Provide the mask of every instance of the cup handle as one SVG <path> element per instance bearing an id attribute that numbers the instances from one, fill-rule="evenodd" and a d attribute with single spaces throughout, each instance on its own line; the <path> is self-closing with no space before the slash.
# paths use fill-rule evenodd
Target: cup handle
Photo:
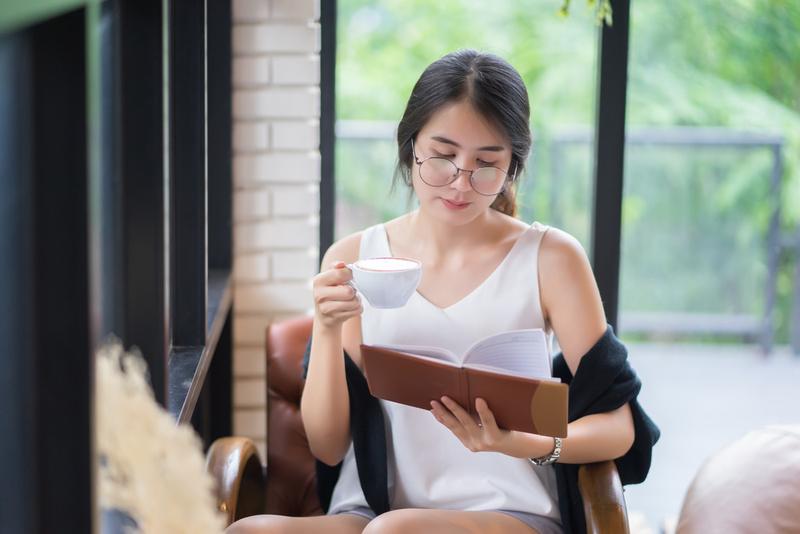
<path id="1" fill-rule="evenodd" d="M 355 283 L 356 282 L 352 279 L 344 283 L 350 286 L 356 290 L 358 292 L 360 291 L 359 290 Z M 344 266 L 352 271 L 354 267 L 354 264 L 350 263 L 349 263 Z"/>

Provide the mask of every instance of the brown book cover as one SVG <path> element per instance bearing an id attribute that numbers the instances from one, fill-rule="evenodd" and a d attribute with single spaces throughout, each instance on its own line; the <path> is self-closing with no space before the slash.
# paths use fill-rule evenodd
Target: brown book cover
<path id="1" fill-rule="evenodd" d="M 537 379 L 520 373 L 467 362 L 463 366 L 443 351 L 434 355 L 431 347 L 404 347 L 404 351 L 382 346 L 361 344 L 361 351 L 365 373 L 371 394 L 382 399 L 429 410 L 431 400 L 437 400 L 446 395 L 456 401 L 476 418 L 475 399 L 482 398 L 486 401 L 500 428 L 550 436 L 567 437 L 568 386 L 543 374 Z M 499 343 L 493 343 L 496 348 L 508 350 L 515 342 L 507 338 Z M 525 347 L 516 343 L 517 352 Z M 419 353 L 407 352 L 419 348 Z M 549 359 L 549 350 L 544 353 Z M 538 355 L 540 360 L 546 356 Z"/>

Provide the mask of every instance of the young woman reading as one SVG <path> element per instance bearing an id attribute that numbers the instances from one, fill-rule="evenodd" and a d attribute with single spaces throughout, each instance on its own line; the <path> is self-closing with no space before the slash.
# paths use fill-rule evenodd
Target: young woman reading
<path id="1" fill-rule="evenodd" d="M 399 163 L 396 178 L 412 189 L 419 206 L 405 215 L 346 237 L 332 245 L 322 260 L 322 271 L 313 279 L 315 314 L 301 413 L 312 452 L 322 464 L 335 467 L 320 482 L 325 516 L 294 518 L 255 515 L 229 527 L 234 533 L 303 532 L 350 533 L 404 532 L 468 533 L 488 532 L 548 534 L 582 530 L 574 493 L 575 465 L 617 458 L 623 482 L 642 481 L 649 467 L 650 450 L 659 432 L 636 403 L 639 381 L 625 361 L 624 349 L 607 325 L 601 300 L 586 254 L 576 239 L 563 231 L 537 223 L 527 224 L 515 218 L 515 188 L 529 154 L 531 143 L 528 94 L 516 69 L 495 55 L 459 50 L 431 64 L 416 83 L 398 128 Z M 555 335 L 562 350 L 553 371 L 571 384 L 569 437 L 562 439 L 499 429 L 488 404 L 479 398 L 475 405 L 481 421 L 474 421 L 465 408 L 445 397 L 433 400 L 429 411 L 367 397 L 357 388 L 361 368 L 360 343 L 439 345 L 460 353 L 477 339 L 500 331 L 538 327 Z M 404 307 L 387 310 L 371 308 L 348 283 L 353 275 L 346 265 L 360 259 L 391 256 L 415 258 L 423 265 L 421 284 Z"/>

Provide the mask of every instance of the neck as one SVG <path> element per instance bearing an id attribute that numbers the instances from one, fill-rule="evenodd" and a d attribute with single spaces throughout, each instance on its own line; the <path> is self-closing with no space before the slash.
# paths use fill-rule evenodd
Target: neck
<path id="1" fill-rule="evenodd" d="M 427 257 L 436 258 L 459 256 L 462 252 L 466 254 L 472 251 L 475 247 L 493 239 L 497 229 L 498 218 L 492 209 L 488 209 L 474 220 L 462 225 L 454 225 L 431 216 L 422 210 L 418 209 L 410 213 L 409 220 L 410 233 L 417 241 L 416 247 L 425 252 Z"/>

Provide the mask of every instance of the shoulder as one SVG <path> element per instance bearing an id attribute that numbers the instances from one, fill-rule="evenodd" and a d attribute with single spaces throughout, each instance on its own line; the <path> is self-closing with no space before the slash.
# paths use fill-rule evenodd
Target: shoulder
<path id="1" fill-rule="evenodd" d="M 364 231 L 359 231 L 342 238 L 332 244 L 327 250 L 321 262 L 321 271 L 330 268 L 331 264 L 338 261 L 343 261 L 347 263 L 355 262 L 359 257 L 361 238 Z"/>
<path id="2" fill-rule="evenodd" d="M 490 211 L 494 217 L 494 231 L 500 238 L 497 243 L 515 243 L 525 232 L 529 230 L 531 225 L 515 217 L 493 210 Z"/>
<path id="3" fill-rule="evenodd" d="M 560 229 L 548 226 L 541 242 L 539 253 L 539 268 L 545 275 L 576 274 L 590 268 L 588 256 L 579 241 L 572 235 Z"/>
<path id="4" fill-rule="evenodd" d="M 542 239 L 539 255 L 539 280 L 543 312 L 547 320 L 553 327 L 571 372 L 575 374 L 581 357 L 592 347 L 606 330 L 606 320 L 601 299 L 588 257 L 580 243 L 574 236 L 556 228 L 549 228 Z"/>

